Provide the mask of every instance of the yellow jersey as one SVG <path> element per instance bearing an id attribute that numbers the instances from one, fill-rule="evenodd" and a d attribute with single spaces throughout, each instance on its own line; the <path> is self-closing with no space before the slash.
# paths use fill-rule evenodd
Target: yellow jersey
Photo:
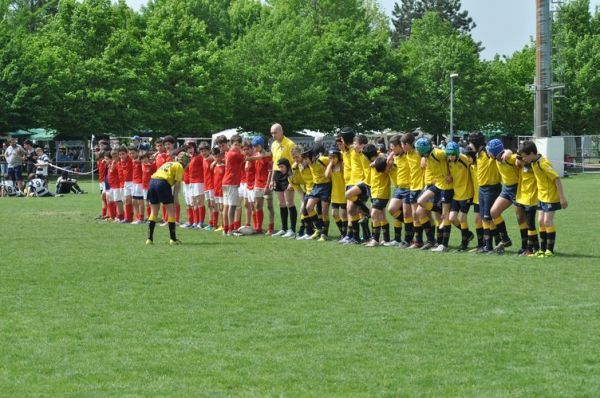
<path id="1" fill-rule="evenodd" d="M 496 160 L 489 156 L 483 148 L 478 154 L 476 162 L 477 164 L 477 178 L 479 186 L 485 186 L 496 185 L 500 183 L 500 176 L 496 162 Z"/>
<path id="2" fill-rule="evenodd" d="M 499 172 L 502 184 L 506 186 L 511 186 L 519 183 L 519 173 L 518 168 L 516 165 L 517 155 L 513 154 L 510 158 L 505 161 L 500 161 L 496 160 L 497 164 L 498 172 Z"/>
<path id="3" fill-rule="evenodd" d="M 388 171 L 379 172 L 373 167 L 370 174 L 371 176 L 371 195 L 372 199 L 385 199 L 389 200 L 391 196 L 391 181 L 390 176 Z"/>
<path id="4" fill-rule="evenodd" d="M 309 167 L 312 174 L 312 179 L 315 184 L 321 184 L 330 183 L 331 179 L 325 176 L 325 171 L 330 161 L 327 156 L 321 156 L 315 160 Z"/>
<path id="5" fill-rule="evenodd" d="M 151 177 L 153 179 L 164 180 L 168 182 L 172 187 L 176 183 L 181 182 L 183 178 L 183 174 L 184 170 L 183 166 L 177 162 L 167 162 L 162 165 L 158 169 Z"/>
<path id="6" fill-rule="evenodd" d="M 312 173 L 310 168 L 308 167 L 300 166 L 301 172 L 301 176 L 304 183 L 305 191 L 306 194 L 309 194 L 312 190 L 314 186 L 313 177 Z"/>
<path id="7" fill-rule="evenodd" d="M 271 145 L 271 152 L 273 160 L 273 164 L 276 169 L 278 162 L 281 158 L 286 158 L 292 165 L 293 159 L 291 153 L 292 148 L 296 145 L 294 142 L 288 138 L 284 136 L 281 143 L 275 140 Z"/>
<path id="8" fill-rule="evenodd" d="M 537 160 L 531 163 L 532 168 L 534 172 L 537 183 L 538 195 L 539 201 L 547 203 L 556 203 L 560 202 L 560 196 L 555 181 L 560 177 L 554 169 L 550 161 L 540 155 L 539 155 Z"/>
<path id="9" fill-rule="evenodd" d="M 342 151 L 343 167 L 343 172 L 345 184 L 347 186 L 354 185 L 351 183 L 352 173 L 352 157 L 355 150 L 354 148 L 350 148 L 345 151 Z"/>
<path id="10" fill-rule="evenodd" d="M 292 187 L 295 191 L 299 192 L 303 188 L 300 186 L 304 185 L 304 181 L 302 175 L 302 171 L 300 167 L 296 161 L 292 165 L 292 172 L 290 177 L 288 177 L 288 181 Z"/>
<path id="11" fill-rule="evenodd" d="M 371 175 L 373 170 L 375 169 L 371 168 L 371 163 L 361 152 L 361 162 L 363 170 L 364 177 L 363 181 L 366 185 L 371 186 Z"/>
<path id="12" fill-rule="evenodd" d="M 426 184 L 435 184 L 436 187 L 442 190 L 447 190 L 452 189 L 452 183 L 448 183 L 446 180 L 450 173 L 449 172 L 448 163 L 446 159 L 445 150 L 435 148 L 427 158 L 426 175 L 425 180 Z"/>
<path id="13" fill-rule="evenodd" d="M 533 206 L 537 205 L 538 201 L 537 188 L 537 183 L 535 175 L 533 169 L 531 165 L 527 165 L 520 169 L 519 176 L 519 180 L 517 189 L 516 202 L 519 204 L 526 206 Z"/>
<path id="14" fill-rule="evenodd" d="M 452 177 L 454 193 L 454 200 L 461 201 L 471 199 L 473 198 L 474 192 L 471 176 L 471 159 L 467 156 L 463 154 L 460 154 L 455 162 L 448 162 L 451 177 Z"/>
<path id="15" fill-rule="evenodd" d="M 472 163 L 470 169 L 470 174 L 471 180 L 473 187 L 473 204 L 479 204 L 479 185 L 478 180 L 477 163 Z"/>
<path id="16" fill-rule="evenodd" d="M 348 185 L 355 185 L 365 180 L 365 176 L 362 162 L 362 158 L 365 158 L 363 154 L 358 152 L 353 148 L 351 151 L 351 168 L 350 179 L 346 181 Z"/>
<path id="17" fill-rule="evenodd" d="M 410 174 L 410 190 L 415 191 L 424 190 L 424 171 L 421 167 L 421 158 L 419 154 L 414 149 L 406 154 L 407 160 L 409 166 Z"/>
<path id="18" fill-rule="evenodd" d="M 333 167 L 331 177 L 332 186 L 331 197 L 331 203 L 340 204 L 346 204 L 345 191 L 346 186 L 344 177 L 344 172 L 343 168 L 338 165 Z"/>
<path id="19" fill-rule="evenodd" d="M 395 176 L 393 181 L 397 188 L 409 189 L 411 180 L 410 169 L 407 156 L 404 153 L 394 157 L 394 167 L 392 172 Z"/>

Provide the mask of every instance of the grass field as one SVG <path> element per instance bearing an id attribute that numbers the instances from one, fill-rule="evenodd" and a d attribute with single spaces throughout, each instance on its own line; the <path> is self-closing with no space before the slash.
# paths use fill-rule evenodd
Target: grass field
<path id="1" fill-rule="evenodd" d="M 0 397 L 209 396 L 495 396 L 600 396 L 600 255 L 597 195 L 600 189 L 600 176 L 577 176 L 563 181 L 571 207 L 557 214 L 557 257 L 549 259 L 518 258 L 513 249 L 504 256 L 415 252 L 389 248 L 342 247 L 333 243 L 284 241 L 278 238 L 256 237 L 227 238 L 211 232 L 178 230 L 184 246 L 167 246 L 168 230 L 157 227 L 155 246 L 145 247 L 145 226 L 117 225 L 94 220 L 99 208 L 97 194 L 59 198 L 0 199 Z M 513 240 L 519 240 L 511 209 L 506 215 Z"/>

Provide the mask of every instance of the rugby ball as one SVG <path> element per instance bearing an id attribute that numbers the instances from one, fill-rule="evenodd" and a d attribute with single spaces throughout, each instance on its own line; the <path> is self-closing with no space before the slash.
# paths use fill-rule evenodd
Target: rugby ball
<path id="1" fill-rule="evenodd" d="M 243 235 L 250 235 L 254 234 L 254 229 L 251 227 L 247 226 L 243 226 L 238 229 L 238 232 Z"/>

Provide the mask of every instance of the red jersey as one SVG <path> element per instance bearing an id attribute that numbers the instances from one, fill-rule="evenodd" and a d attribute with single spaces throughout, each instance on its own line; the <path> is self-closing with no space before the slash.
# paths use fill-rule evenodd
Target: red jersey
<path id="1" fill-rule="evenodd" d="M 99 182 L 102 183 L 105 181 L 105 177 L 107 165 L 104 159 L 101 159 L 97 161 L 97 165 L 99 178 Z"/>
<path id="2" fill-rule="evenodd" d="M 157 169 L 155 163 L 150 162 L 148 163 L 142 164 L 142 179 L 141 183 L 142 185 L 142 189 L 146 190 L 149 188 L 149 184 L 151 179 L 151 176 L 155 173 Z"/>
<path id="3" fill-rule="evenodd" d="M 215 197 L 223 197 L 223 184 L 222 184 L 225 173 L 226 166 L 223 164 L 219 165 L 216 165 L 213 170 L 213 185 Z"/>
<path id="4" fill-rule="evenodd" d="M 119 164 L 120 162 L 113 160 L 112 164 L 109 167 L 108 171 L 108 175 L 109 185 L 111 189 L 117 189 L 122 187 L 122 184 L 120 176 L 120 169 Z"/>
<path id="5" fill-rule="evenodd" d="M 230 186 L 239 186 L 241 179 L 244 166 L 245 157 L 240 151 L 230 150 L 226 153 L 225 160 L 225 174 L 223 178 L 223 185 Z"/>
<path id="6" fill-rule="evenodd" d="M 205 178 L 204 177 L 204 158 L 200 155 L 195 155 L 191 160 L 188 166 L 189 173 L 190 177 L 190 183 L 204 183 Z"/>
<path id="7" fill-rule="evenodd" d="M 210 166 L 211 165 L 213 160 L 211 159 L 204 159 L 203 162 L 204 185 L 205 192 L 213 189 L 213 171 Z"/>
<path id="8" fill-rule="evenodd" d="M 133 160 L 133 180 L 134 184 L 141 184 L 142 182 L 142 165 L 140 161 L 138 160 Z"/>
<path id="9" fill-rule="evenodd" d="M 133 161 L 131 157 L 127 156 L 125 159 L 119 162 L 122 170 L 122 177 L 124 180 L 124 182 L 132 182 L 133 180 Z"/>
<path id="10" fill-rule="evenodd" d="M 272 156 L 268 156 L 261 159 L 257 160 L 255 166 L 256 170 L 255 187 L 260 189 L 264 189 L 267 187 L 268 175 L 272 168 Z"/>
<path id="11" fill-rule="evenodd" d="M 155 157 L 155 161 L 156 167 L 157 169 L 165 163 L 169 162 L 173 161 L 172 160 L 168 152 L 164 152 L 162 153 L 157 153 Z"/>
<path id="12" fill-rule="evenodd" d="M 184 169 L 183 176 L 183 180 L 182 180 L 184 184 L 190 184 L 190 178 L 189 167 L 187 167 Z"/>
<path id="13" fill-rule="evenodd" d="M 256 161 L 248 161 L 247 160 L 246 165 L 245 173 L 247 181 L 247 187 L 250 191 L 254 188 L 255 184 L 256 166 L 255 168 Z"/>

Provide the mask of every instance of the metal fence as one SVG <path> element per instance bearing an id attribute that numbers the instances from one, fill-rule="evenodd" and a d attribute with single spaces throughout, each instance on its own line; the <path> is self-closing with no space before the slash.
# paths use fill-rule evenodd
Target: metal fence
<path id="1" fill-rule="evenodd" d="M 600 172 L 600 135 L 586 135 L 582 136 L 561 136 L 564 141 L 564 156 L 565 172 L 589 173 L 594 172 Z M 533 138 L 532 136 L 519 136 L 517 144 L 523 141 L 529 140 Z"/>

